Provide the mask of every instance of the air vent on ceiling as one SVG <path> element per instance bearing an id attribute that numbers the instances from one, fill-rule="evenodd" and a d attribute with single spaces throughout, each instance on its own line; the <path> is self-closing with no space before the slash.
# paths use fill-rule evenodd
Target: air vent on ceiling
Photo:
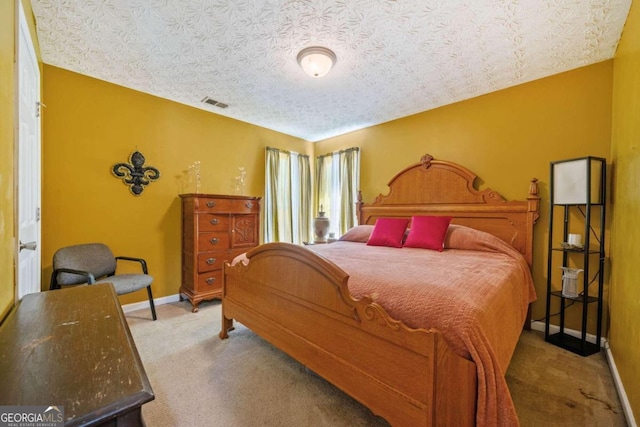
<path id="1" fill-rule="evenodd" d="M 210 98 L 211 97 L 206 97 L 201 101 L 204 103 L 221 108 L 223 108 L 223 109 L 228 107 L 228 104 L 223 103 Z"/>

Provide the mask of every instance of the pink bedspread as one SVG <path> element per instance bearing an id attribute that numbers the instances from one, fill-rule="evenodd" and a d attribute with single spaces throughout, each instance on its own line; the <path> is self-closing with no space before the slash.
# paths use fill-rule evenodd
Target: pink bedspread
<path id="1" fill-rule="evenodd" d="M 505 379 L 505 373 L 521 332 L 529 304 L 536 298 L 529 267 L 520 253 L 499 239 L 489 234 L 464 227 L 451 226 L 443 252 L 422 249 L 377 247 L 359 243 L 339 241 L 328 245 L 316 245 L 309 248 L 335 263 L 350 275 L 348 283 L 350 292 L 357 298 L 367 295 L 386 309 L 390 316 L 414 328 L 436 329 L 442 332 L 452 349 L 461 356 L 472 359 L 477 367 L 478 387 L 477 426 L 518 425 L 517 415 Z"/>

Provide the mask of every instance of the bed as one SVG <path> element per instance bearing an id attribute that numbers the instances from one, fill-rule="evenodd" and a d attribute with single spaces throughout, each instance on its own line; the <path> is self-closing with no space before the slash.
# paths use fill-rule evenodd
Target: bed
<path id="1" fill-rule="evenodd" d="M 530 180 L 527 200 L 509 201 L 490 189 L 479 191 L 473 186 L 477 176 L 462 166 L 425 155 L 419 162 L 406 168 L 390 180 L 388 195 L 379 195 L 372 204 L 357 202 L 359 227 L 354 228 L 355 238 L 325 245 L 301 246 L 284 243 L 264 244 L 249 251 L 241 262 L 225 265 L 222 301 L 222 328 L 219 338 L 226 339 L 236 320 L 332 383 L 393 425 L 403 426 L 458 425 L 513 425 L 518 420 L 503 376 L 522 328 L 528 325 L 528 305 L 535 297 L 531 275 L 533 227 L 539 215 L 539 199 L 536 179 Z M 452 218 L 442 252 L 425 249 L 375 247 L 364 244 L 375 220 L 385 218 L 410 218 L 414 216 L 447 216 Z M 457 283 L 454 288 L 479 288 L 480 294 L 476 298 L 466 290 L 464 297 L 450 290 L 440 297 L 429 295 L 430 304 L 419 301 L 415 293 L 404 297 L 405 303 L 395 304 L 393 289 L 384 283 L 400 280 L 402 286 L 416 286 L 402 281 L 426 279 L 428 272 Z M 454 255 L 464 258 L 473 251 L 481 249 L 484 260 L 465 267 L 436 267 L 439 257 Z M 400 266 L 401 258 L 413 253 L 429 258 L 427 272 L 408 274 L 411 269 Z M 493 258 L 510 266 L 506 279 L 491 279 L 480 287 L 474 273 L 502 269 L 493 265 Z M 442 321 L 429 318 L 431 311 L 453 314 L 453 319 Z M 411 319 L 402 307 L 413 304 L 409 311 L 420 311 L 424 319 Z M 462 323 L 462 334 L 454 337 L 448 326 L 452 323 Z M 508 296 L 492 291 L 504 280 Z M 373 251 L 371 256 L 357 254 L 355 247 Z M 476 234 L 481 241 L 469 247 L 467 241 Z M 458 300 L 471 305 L 453 309 Z M 393 271 L 390 279 L 382 276 L 387 269 Z M 464 273 L 447 275 L 446 268 Z M 372 287 L 368 284 L 372 279 L 379 282 Z"/>

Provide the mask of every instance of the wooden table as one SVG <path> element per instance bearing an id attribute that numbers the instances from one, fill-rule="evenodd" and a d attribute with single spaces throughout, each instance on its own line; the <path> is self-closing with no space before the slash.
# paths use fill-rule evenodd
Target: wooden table
<path id="1" fill-rule="evenodd" d="M 141 415 L 141 405 L 155 398 L 112 285 L 108 284 L 96 284 L 26 295 L 0 327 L 0 405 L 58 405 L 64 407 L 65 426 L 133 426 L 144 425 Z"/>

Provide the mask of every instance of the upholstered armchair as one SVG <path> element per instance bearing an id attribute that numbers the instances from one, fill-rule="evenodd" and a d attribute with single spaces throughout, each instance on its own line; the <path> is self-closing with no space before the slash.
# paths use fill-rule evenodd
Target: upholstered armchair
<path id="1" fill-rule="evenodd" d="M 71 246 L 59 249 L 53 256 L 53 271 L 50 284 L 50 290 L 59 289 L 63 286 L 85 284 L 112 283 L 118 295 L 126 294 L 146 288 L 153 320 L 157 319 L 151 288 L 153 277 L 148 274 L 147 265 L 145 259 L 120 256 L 114 257 L 113 253 L 106 245 L 99 243 L 90 243 Z M 116 274 L 117 260 L 139 262 L 143 274 Z"/>

